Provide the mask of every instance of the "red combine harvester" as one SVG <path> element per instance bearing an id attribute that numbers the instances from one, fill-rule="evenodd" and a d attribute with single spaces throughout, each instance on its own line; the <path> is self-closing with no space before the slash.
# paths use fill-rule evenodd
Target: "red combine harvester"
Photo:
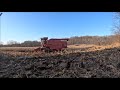
<path id="1" fill-rule="evenodd" d="M 41 47 L 40 47 L 34 50 L 37 51 L 43 51 L 47 52 L 60 51 L 65 49 L 66 47 L 67 49 L 67 41 L 70 40 L 66 38 L 64 39 L 49 39 L 48 41 L 48 37 L 45 37 L 41 38 Z"/>

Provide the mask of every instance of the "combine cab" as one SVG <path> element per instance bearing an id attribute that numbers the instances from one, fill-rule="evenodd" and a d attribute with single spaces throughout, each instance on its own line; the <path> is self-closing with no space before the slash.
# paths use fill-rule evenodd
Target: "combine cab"
<path id="1" fill-rule="evenodd" d="M 40 47 L 34 50 L 37 51 L 43 51 L 47 52 L 60 51 L 65 49 L 66 47 L 67 49 L 67 41 L 70 39 L 65 38 L 67 39 L 49 39 L 48 41 L 48 37 L 43 37 L 45 38 L 41 38 L 41 47 Z"/>

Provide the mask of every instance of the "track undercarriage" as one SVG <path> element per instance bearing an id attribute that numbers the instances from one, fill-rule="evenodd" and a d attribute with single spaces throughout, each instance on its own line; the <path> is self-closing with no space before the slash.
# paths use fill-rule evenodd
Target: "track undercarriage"
<path id="1" fill-rule="evenodd" d="M 64 52 L 65 50 L 66 49 L 55 50 L 57 49 L 52 49 L 44 47 L 39 47 L 37 48 L 33 51 L 38 52 L 47 52 L 45 53 L 54 52 Z"/>

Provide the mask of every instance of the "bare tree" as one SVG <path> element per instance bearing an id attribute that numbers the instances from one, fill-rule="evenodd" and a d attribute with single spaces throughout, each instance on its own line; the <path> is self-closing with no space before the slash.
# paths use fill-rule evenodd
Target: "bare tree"
<path id="1" fill-rule="evenodd" d="M 21 43 L 21 46 L 25 47 L 29 47 L 40 46 L 40 42 L 36 41 L 23 41 L 25 42 Z"/>
<path id="2" fill-rule="evenodd" d="M 0 47 L 4 46 L 3 45 L 3 42 L 0 41 Z"/>
<path id="3" fill-rule="evenodd" d="M 18 44 L 18 42 L 16 41 L 11 40 L 7 42 L 7 46 L 8 45 Z"/>
<path id="4" fill-rule="evenodd" d="M 117 37 L 115 38 L 116 42 L 120 42 L 120 12 L 116 12 L 115 15 L 114 25 L 113 30 L 113 34 Z"/>
<path id="5" fill-rule="evenodd" d="M 0 45 L 3 45 L 3 42 L 0 41 Z"/>
<path id="6" fill-rule="evenodd" d="M 114 26 L 113 31 L 114 29 L 114 34 L 116 35 L 120 35 L 120 12 L 116 12 L 115 15 Z"/>

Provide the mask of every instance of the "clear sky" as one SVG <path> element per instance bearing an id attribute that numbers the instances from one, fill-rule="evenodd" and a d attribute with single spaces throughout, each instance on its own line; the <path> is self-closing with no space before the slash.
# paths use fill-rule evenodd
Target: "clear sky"
<path id="1" fill-rule="evenodd" d="M 105 35 L 109 35 L 111 34 L 111 30 L 113 23 L 113 12 L 3 12 L 3 14 L 1 18 L 1 41 L 5 43 L 10 40 L 21 42 L 28 40 L 35 40 L 39 41 L 41 37 L 48 36 L 46 37 L 53 38 L 63 38 L 75 36 L 94 35 L 92 36 L 97 35 L 101 36 Z"/>

